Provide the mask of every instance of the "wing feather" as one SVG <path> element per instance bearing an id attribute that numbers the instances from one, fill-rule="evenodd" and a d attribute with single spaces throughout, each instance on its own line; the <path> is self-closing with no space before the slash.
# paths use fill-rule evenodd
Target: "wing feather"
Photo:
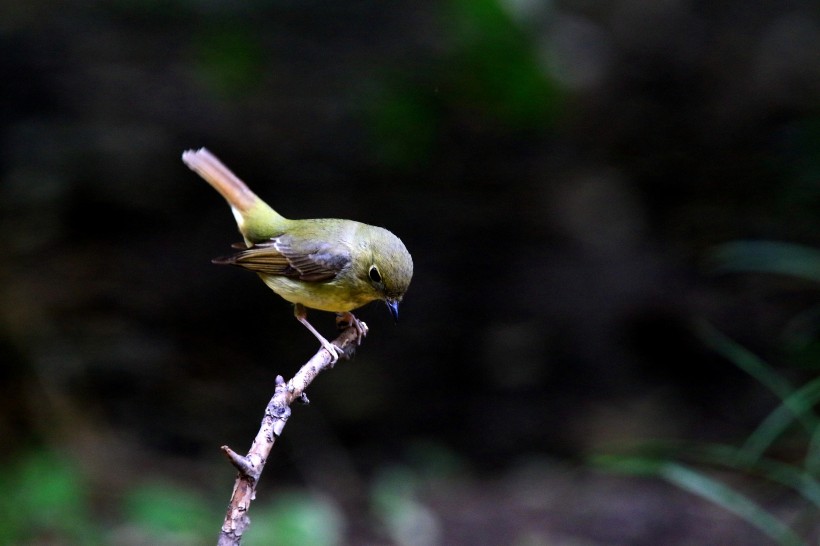
<path id="1" fill-rule="evenodd" d="M 323 282 L 332 280 L 345 268 L 349 265 L 351 260 L 349 252 L 331 244 L 312 241 L 306 244 L 288 235 L 282 235 L 263 243 L 257 244 L 231 256 L 214 260 L 215 263 L 235 265 L 261 274 L 285 276 L 308 282 Z"/>

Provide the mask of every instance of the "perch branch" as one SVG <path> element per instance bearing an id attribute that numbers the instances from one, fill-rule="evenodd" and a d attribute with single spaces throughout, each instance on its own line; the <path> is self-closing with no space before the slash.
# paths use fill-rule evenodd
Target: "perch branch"
<path id="1" fill-rule="evenodd" d="M 332 366 L 332 357 L 326 349 L 322 348 L 287 382 L 280 376 L 276 376 L 274 393 L 266 408 L 259 430 L 247 455 L 243 456 L 237 453 L 227 446 L 222 446 L 222 450 L 238 472 L 230 501 L 219 537 L 218 546 L 240 546 L 243 534 L 251 524 L 246 512 L 255 497 L 255 488 L 275 441 L 281 434 L 291 412 L 290 405 L 297 399 L 306 402 L 305 390 L 319 373 Z M 350 358 L 360 338 L 360 330 L 352 326 L 345 329 L 333 342 L 341 351 L 345 358 Z"/>

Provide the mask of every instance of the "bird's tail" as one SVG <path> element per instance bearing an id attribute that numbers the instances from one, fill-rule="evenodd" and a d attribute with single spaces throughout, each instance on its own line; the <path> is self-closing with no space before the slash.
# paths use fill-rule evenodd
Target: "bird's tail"
<path id="1" fill-rule="evenodd" d="M 231 207 L 241 212 L 247 212 L 256 202 L 259 198 L 228 168 L 206 148 L 201 148 L 197 150 L 188 150 L 182 153 L 182 160 L 189 168 L 197 173 L 221 194 L 227 200 Z"/>
<path id="2" fill-rule="evenodd" d="M 192 170 L 198 174 L 224 197 L 232 209 L 240 231 L 248 244 L 271 238 L 280 229 L 279 225 L 286 221 L 249 189 L 245 183 L 239 178 L 213 154 L 204 147 L 197 150 L 188 150 L 182 153 L 182 161 Z"/>

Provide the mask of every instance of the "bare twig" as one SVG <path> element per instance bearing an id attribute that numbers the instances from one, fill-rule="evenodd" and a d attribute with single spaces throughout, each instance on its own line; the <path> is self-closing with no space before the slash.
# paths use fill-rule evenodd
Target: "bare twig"
<path id="1" fill-rule="evenodd" d="M 280 376 L 276 377 L 274 394 L 267 406 L 260 428 L 247 455 L 241 456 L 227 446 L 222 446 L 223 451 L 238 472 L 232 495 L 219 537 L 218 546 L 240 546 L 243 534 L 251 524 L 246 512 L 255 497 L 255 488 L 274 443 L 280 435 L 291 413 L 290 406 L 297 399 L 307 401 L 305 390 L 320 372 L 332 366 L 332 357 L 326 349 L 321 349 L 287 382 Z M 348 327 L 332 342 L 341 349 L 346 359 L 350 357 L 360 338 L 360 331 L 354 327 Z"/>

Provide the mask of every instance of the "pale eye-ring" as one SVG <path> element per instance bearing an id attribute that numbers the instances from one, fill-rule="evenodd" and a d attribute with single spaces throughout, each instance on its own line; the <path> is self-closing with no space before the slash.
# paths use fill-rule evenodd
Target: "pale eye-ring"
<path id="1" fill-rule="evenodd" d="M 375 283 L 381 283 L 382 279 L 381 275 L 378 269 L 375 265 L 371 265 L 368 272 L 368 275 L 371 281 Z"/>

